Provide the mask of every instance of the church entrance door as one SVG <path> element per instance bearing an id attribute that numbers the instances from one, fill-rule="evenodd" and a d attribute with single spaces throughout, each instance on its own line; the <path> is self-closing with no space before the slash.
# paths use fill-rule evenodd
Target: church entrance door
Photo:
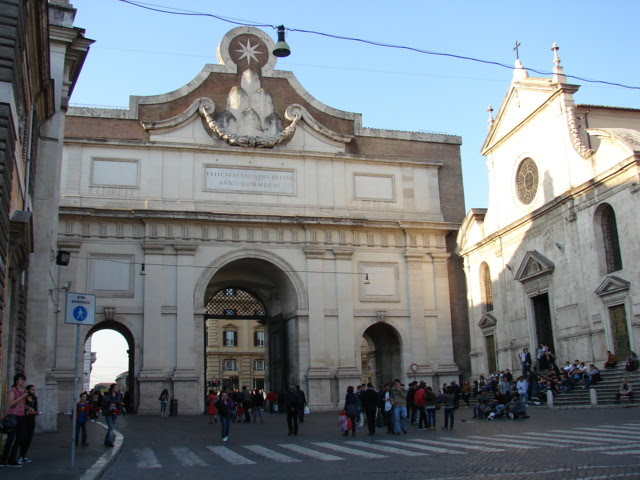
<path id="1" fill-rule="evenodd" d="M 487 357 L 488 369 L 489 374 L 496 372 L 497 370 L 496 352 L 495 347 L 495 335 L 489 335 L 485 337 Z"/>
<path id="2" fill-rule="evenodd" d="M 609 313 L 614 352 L 619 359 L 623 359 L 627 357 L 631 349 L 630 345 L 625 305 L 618 305 L 609 307 Z"/>
<path id="3" fill-rule="evenodd" d="M 537 344 L 543 344 L 549 347 L 549 349 L 554 355 L 558 355 L 554 348 L 553 329 L 548 294 L 545 293 L 532 298 L 535 321 Z"/>

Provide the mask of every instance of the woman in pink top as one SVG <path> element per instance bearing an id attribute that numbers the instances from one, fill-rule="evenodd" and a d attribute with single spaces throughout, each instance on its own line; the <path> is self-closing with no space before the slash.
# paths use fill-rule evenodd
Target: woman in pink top
<path id="1" fill-rule="evenodd" d="M 1 466 L 18 468 L 24 466 L 17 460 L 17 454 L 22 442 L 23 437 L 26 424 L 25 417 L 25 403 L 28 393 L 25 389 L 26 377 L 21 373 L 14 375 L 14 383 L 9 392 L 7 414 L 15 415 L 17 419 L 16 427 L 8 433 L 0 461 Z"/>

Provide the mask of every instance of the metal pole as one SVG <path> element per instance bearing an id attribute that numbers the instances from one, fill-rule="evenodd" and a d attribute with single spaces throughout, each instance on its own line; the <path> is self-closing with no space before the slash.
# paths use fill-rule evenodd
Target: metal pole
<path id="1" fill-rule="evenodd" d="M 73 468 L 75 464 L 76 427 L 77 415 L 76 400 L 78 397 L 77 393 L 78 385 L 78 355 L 80 348 L 80 325 L 76 323 L 76 328 L 75 332 L 76 336 L 74 362 L 74 381 L 72 395 L 72 426 L 71 459 L 71 467 Z"/>

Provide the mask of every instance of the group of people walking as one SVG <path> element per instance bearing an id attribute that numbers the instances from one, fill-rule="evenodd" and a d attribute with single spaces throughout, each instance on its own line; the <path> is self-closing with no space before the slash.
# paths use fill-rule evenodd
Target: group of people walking
<path id="1" fill-rule="evenodd" d="M 444 385 L 442 390 L 436 394 L 431 386 L 427 386 L 424 381 L 412 382 L 407 390 L 399 379 L 395 379 L 393 385 L 388 384 L 376 391 L 371 383 L 360 386 L 356 392 L 352 386 L 348 387 L 344 404 L 343 413 L 348 417 L 351 428 L 345 430 L 342 434 L 355 436 L 357 423 L 360 415 L 365 414 L 369 435 L 374 435 L 377 427 L 387 426 L 387 433 L 396 435 L 407 434 L 407 422 L 418 425 L 418 430 L 436 430 L 436 411 L 442 408 L 444 412 L 444 425 L 442 430 L 453 429 L 455 417 L 455 413 L 462 390 L 454 381 L 451 385 Z"/>
<path id="2" fill-rule="evenodd" d="M 234 422 L 257 423 L 259 418 L 261 424 L 265 421 L 262 412 L 266 405 L 264 392 L 260 389 L 249 391 L 245 385 L 240 391 L 229 392 L 227 388 L 223 388 L 220 392 L 209 390 L 206 400 L 206 412 L 209 417 L 209 424 L 220 422 L 222 441 L 227 443 L 229 436 L 230 424 Z M 287 423 L 290 435 L 298 435 L 298 423 L 303 423 L 307 401 L 304 391 L 298 386 L 291 385 L 283 400 L 284 406 L 287 416 Z M 275 403 L 276 396 L 270 392 L 266 396 L 269 410 L 272 414 L 277 403 Z"/>

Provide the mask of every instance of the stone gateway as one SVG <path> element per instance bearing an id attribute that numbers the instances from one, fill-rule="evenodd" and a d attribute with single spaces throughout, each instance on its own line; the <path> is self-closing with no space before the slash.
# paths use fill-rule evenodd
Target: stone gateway
<path id="1" fill-rule="evenodd" d="M 228 32 L 218 47 L 218 65 L 208 65 L 189 83 L 176 91 L 149 97 L 132 97 L 128 110 L 69 109 L 64 143 L 58 247 L 72 253 L 69 266 L 61 270 L 61 282 L 72 282 L 73 290 L 96 295 L 96 326 L 83 328 L 85 337 L 106 328 L 122 332 L 129 345 L 130 365 L 127 384 L 139 413 L 157 412 L 159 394 L 165 387 L 179 403 L 180 414 L 202 414 L 206 389 L 245 386 L 282 394 L 290 384 L 301 385 L 312 409 L 335 408 L 350 384 L 420 378 L 438 384 L 456 379 L 467 367 L 468 339 L 463 270 L 453 253 L 456 234 L 464 216 L 459 136 L 364 129 L 360 115 L 329 108 L 305 91 L 290 72 L 274 70 L 273 42 L 263 31 L 241 26 Z M 72 341 L 58 332 L 54 377 L 63 400 L 71 396 Z"/>

